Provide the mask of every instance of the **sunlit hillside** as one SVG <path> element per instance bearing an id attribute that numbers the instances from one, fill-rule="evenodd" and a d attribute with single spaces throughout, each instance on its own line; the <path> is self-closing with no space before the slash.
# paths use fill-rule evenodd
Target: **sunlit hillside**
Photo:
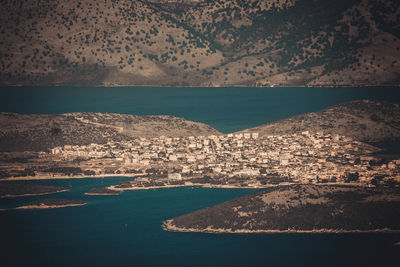
<path id="1" fill-rule="evenodd" d="M 154 0 L 111 0 L 97 1 L 93 0 L 75 1 L 10 0 L 1 2 L 0 37 L 0 79 L 2 84 L 141 85 L 154 85 L 229 86 L 233 85 L 270 86 L 310 85 L 314 86 L 399 84 L 400 56 L 400 2 L 393 0 L 346 0 L 334 1 L 312 0 L 220 0 L 214 1 L 202 0 L 172 1 Z"/>

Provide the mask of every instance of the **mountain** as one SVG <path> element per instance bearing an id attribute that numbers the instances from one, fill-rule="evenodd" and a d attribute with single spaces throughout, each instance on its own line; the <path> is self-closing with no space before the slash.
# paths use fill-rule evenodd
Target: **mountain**
<path id="1" fill-rule="evenodd" d="M 130 1 L 126 0 L 82 1 L 7 0 L 1 2 L 0 39 L 0 84 L 6 85 L 41 84 L 97 85 L 214 86 L 334 86 L 398 85 L 400 80 L 400 3 L 395 0 L 341 0 L 335 1 L 313 0 L 181 0 L 144 0 Z"/>
<path id="2" fill-rule="evenodd" d="M 162 135 L 175 137 L 186 136 L 192 136 L 216 134 L 221 134 L 220 132 L 205 124 L 186 120 L 182 118 L 170 116 L 140 116 L 123 114 L 103 113 L 72 113 L 56 115 L 46 114 L 30 114 L 0 113 L 0 152 L 13 151 L 46 151 L 56 146 L 71 145 L 86 145 L 92 143 L 103 144 L 109 142 L 117 142 L 127 140 L 134 138 L 149 138 L 158 137 Z"/>
<path id="3" fill-rule="evenodd" d="M 295 186 L 285 186 L 248 195 L 220 204 L 165 221 L 163 225 L 164 230 L 188 232 L 237 233 L 322 232 L 383 231 L 399 230 L 400 217 L 398 212 L 400 211 L 400 199 L 397 188 L 370 188 L 341 186 L 293 185 Z"/>
<path id="4" fill-rule="evenodd" d="M 321 131 L 325 133 L 336 134 L 347 136 L 359 141 L 372 143 L 396 141 L 400 141 L 400 105 L 391 103 L 367 100 L 358 100 L 335 105 L 327 108 L 320 111 L 302 114 L 261 126 L 256 127 L 242 131 L 258 132 L 263 135 L 280 135 L 298 133 L 305 131 L 316 132 Z"/>

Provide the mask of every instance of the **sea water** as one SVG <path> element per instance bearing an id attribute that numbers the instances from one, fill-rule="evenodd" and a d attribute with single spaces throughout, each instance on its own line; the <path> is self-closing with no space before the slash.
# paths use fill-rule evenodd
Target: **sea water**
<path id="1" fill-rule="evenodd" d="M 23 113 L 53 113 L 84 112 L 105 112 L 144 115 L 170 115 L 182 117 L 191 120 L 205 123 L 225 133 L 241 130 L 278 120 L 302 113 L 317 111 L 332 105 L 348 101 L 364 99 L 394 102 L 400 104 L 400 87 L 333 88 L 250 88 L 246 87 L 226 88 L 181 88 L 171 87 L 167 88 L 159 87 L 1 87 L 0 92 L 0 111 Z"/>
<path id="2" fill-rule="evenodd" d="M 0 199 L 0 208 L 10 209 L 0 212 L 0 266 L 203 266 L 396 266 L 400 249 L 395 243 L 400 242 L 400 234 L 369 233 L 365 234 L 242 234 L 237 235 L 193 233 L 177 233 L 162 231 L 161 221 L 258 191 L 249 189 L 218 189 L 187 187 L 125 192 L 119 196 L 87 196 L 82 194 L 93 188 L 101 188 L 131 178 L 114 178 L 33 181 L 39 184 L 62 186 L 70 190 L 52 195 Z M 301 113 L 315 111 L 330 105 L 357 99 L 381 100 L 400 103 L 398 88 L 387 87 L 375 88 L 170 88 L 100 88 L 92 87 L 80 88 L 58 87 L 9 87 L 0 89 L 0 111 L 27 113 L 60 113 L 80 111 L 111 112 L 134 114 L 168 114 L 206 123 L 223 132 L 230 132 L 270 122 Z M 41 210 L 12 210 L 11 208 L 36 200 L 51 197 L 87 201 L 86 206 Z"/>
<path id="3" fill-rule="evenodd" d="M 243 234 L 233 235 L 225 234 L 179 233 L 163 231 L 161 227 L 162 221 L 183 214 L 220 203 L 240 196 L 259 191 L 254 189 L 219 189 L 188 187 L 135 191 L 128 191 L 119 196 L 87 196 L 82 194 L 94 187 L 105 187 L 131 178 L 90 178 L 86 179 L 41 181 L 35 183 L 67 187 L 69 191 L 52 195 L 51 197 L 87 201 L 86 206 L 39 210 L 10 210 L 0 212 L 0 258 L 1 266 L 395 266 L 400 248 L 394 244 L 400 240 L 400 234 L 384 234 L 380 233 L 360 234 Z M 38 196 L 1 200 L 0 207 L 9 208 L 40 198 L 46 198 L 50 196 Z"/>

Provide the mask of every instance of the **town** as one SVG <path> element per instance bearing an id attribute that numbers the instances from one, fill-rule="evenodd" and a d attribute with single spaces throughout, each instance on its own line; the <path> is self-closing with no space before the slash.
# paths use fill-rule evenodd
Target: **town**
<path id="1" fill-rule="evenodd" d="M 82 177 L 129 176 L 137 178 L 130 182 L 123 182 L 112 189 L 136 189 L 168 186 L 203 185 L 229 187 L 264 187 L 272 185 L 290 183 L 355 183 L 369 185 L 389 180 L 396 182 L 400 181 L 400 159 L 383 160 L 375 154 L 379 149 L 370 145 L 343 136 L 305 131 L 300 134 L 273 136 L 261 136 L 255 132 L 249 132 L 221 135 L 178 137 L 139 138 L 128 141 L 97 144 L 56 147 L 47 152 L 40 152 L 37 158 L 30 159 L 24 166 L 30 171 L 28 176 L 43 177 Z M 7 170 L 14 168 L 8 162 Z"/>

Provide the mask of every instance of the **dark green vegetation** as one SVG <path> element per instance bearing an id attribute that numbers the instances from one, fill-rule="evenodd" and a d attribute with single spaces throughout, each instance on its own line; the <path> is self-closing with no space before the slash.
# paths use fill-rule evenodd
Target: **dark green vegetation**
<path id="1" fill-rule="evenodd" d="M 392 141 L 390 142 L 400 141 L 400 105 L 384 102 L 361 100 L 344 103 L 330 107 L 320 111 L 295 116 L 265 125 L 249 129 L 251 131 L 257 132 L 268 135 L 277 135 L 299 133 L 303 131 L 321 131 L 325 133 L 337 134 L 350 137 L 359 141 L 371 143 L 379 143 L 385 147 L 384 142 Z"/>
<path id="2" fill-rule="evenodd" d="M 100 113 L 75 113 L 56 115 L 39 114 L 31 115 L 8 113 L 0 113 L 0 152 L 31 151 L 46 151 L 57 146 L 70 145 L 87 145 L 91 143 L 103 144 L 112 141 L 117 142 L 140 137 L 157 137 L 161 135 L 170 136 L 180 136 L 218 134 L 220 133 L 206 124 L 189 121 L 182 118 L 168 116 L 139 116 L 122 114 Z M 19 159 L 13 158 L 6 158 L 3 160 L 23 160 L 27 161 L 26 155 L 22 155 Z M 76 170 L 67 170 L 67 172 L 76 172 Z"/>
<path id="3" fill-rule="evenodd" d="M 27 195 L 40 195 L 56 193 L 65 191 L 66 189 L 62 187 L 42 185 L 34 184 L 35 183 L 21 182 L 8 182 L 2 181 L 4 182 L 0 182 L 0 198 L 13 197 L 19 197 Z"/>
<path id="4" fill-rule="evenodd" d="M 190 228 L 193 231 L 225 232 L 280 231 L 333 231 L 337 232 L 346 231 L 400 230 L 400 192 L 398 187 L 364 188 L 357 187 L 339 186 L 293 185 L 260 192 L 242 197 L 208 208 L 174 218 L 166 224 L 166 230 L 184 231 Z"/>
<path id="5" fill-rule="evenodd" d="M 120 193 L 121 192 L 105 188 L 94 188 L 85 193 L 85 195 L 119 195 Z"/>
<path id="6" fill-rule="evenodd" d="M 47 174 L 51 177 L 55 175 L 64 176 L 75 176 L 79 175 L 84 176 L 90 176 L 95 175 L 95 172 L 90 170 L 83 170 L 79 167 L 64 166 L 60 166 L 56 163 L 43 160 L 47 165 L 40 166 L 36 166 L 35 160 L 29 161 L 29 157 L 25 159 L 30 163 L 23 163 L 19 166 L 22 168 L 18 169 L 8 168 L 6 162 L 5 164 L 3 160 L 7 161 L 7 155 L 0 157 L 0 162 L 2 162 L 2 167 L 3 167 L 0 171 L 0 179 L 4 178 L 17 177 L 26 177 L 28 178 L 37 176 L 35 172 L 39 172 Z M 40 158 L 40 153 L 38 154 L 33 152 L 30 154 L 36 154 L 36 159 Z M 77 159 L 72 162 L 77 163 Z"/>
<path id="7" fill-rule="evenodd" d="M 94 0 L 74 1 L 59 0 L 55 1 L 24 0 L 14 1 L 8 0 L 1 3 L 0 33 L 2 38 L 0 52 L 0 83 L 6 84 L 141 85 L 250 85 L 270 86 L 311 85 L 317 86 L 399 84 L 400 52 L 399 2 L 395 0 L 282 0 L 278 1 L 232 0 L 171 1 L 140 0 L 136 1 L 120 0 L 107 0 L 100 3 Z"/>

